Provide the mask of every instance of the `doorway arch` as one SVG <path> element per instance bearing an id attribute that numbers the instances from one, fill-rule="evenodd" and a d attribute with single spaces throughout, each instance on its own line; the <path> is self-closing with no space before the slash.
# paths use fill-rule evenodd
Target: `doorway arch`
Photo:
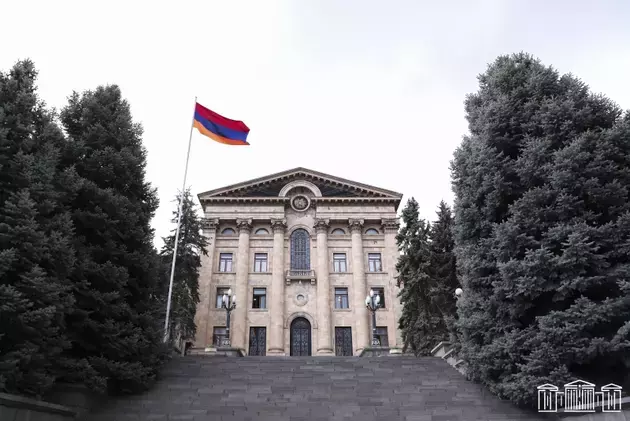
<path id="1" fill-rule="evenodd" d="M 291 322 L 290 331 L 290 356 L 311 356 L 311 324 L 305 317 L 297 317 Z"/>

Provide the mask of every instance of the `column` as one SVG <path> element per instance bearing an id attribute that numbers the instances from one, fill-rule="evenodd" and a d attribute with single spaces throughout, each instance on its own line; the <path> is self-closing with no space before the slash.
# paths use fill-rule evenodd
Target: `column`
<path id="1" fill-rule="evenodd" d="M 237 225 L 239 233 L 238 248 L 236 268 L 236 283 L 234 291 L 237 297 L 236 307 L 233 312 L 232 325 L 230 334 L 232 347 L 241 349 L 246 353 L 248 348 L 247 345 L 247 322 L 248 286 L 249 264 L 250 259 L 249 246 L 250 234 L 252 227 L 252 219 L 237 219 Z"/>
<path id="2" fill-rule="evenodd" d="M 403 346 L 402 333 L 398 327 L 398 322 L 402 314 L 402 305 L 398 296 L 400 289 L 397 285 L 397 280 L 398 274 L 396 270 L 396 265 L 398 261 L 399 252 L 396 240 L 396 236 L 399 228 L 399 222 L 397 218 L 381 219 L 382 228 L 384 233 L 385 248 L 384 253 L 385 267 L 389 275 L 389 283 L 391 292 L 390 297 L 391 306 L 393 313 L 393 318 L 388 326 L 388 331 L 395 334 L 389 334 L 390 348 L 402 351 Z M 393 343 L 392 338 L 395 342 Z"/>
<path id="3" fill-rule="evenodd" d="M 271 263 L 272 267 L 272 279 L 270 295 L 270 319 L 269 348 L 268 355 L 274 355 L 281 356 L 285 355 L 284 342 L 284 303 L 285 299 L 284 284 L 284 265 L 285 241 L 286 219 L 272 219 L 271 222 L 274 237 L 273 250 L 273 254 Z"/>
<path id="4" fill-rule="evenodd" d="M 206 247 L 207 255 L 201 255 L 201 266 L 199 276 L 199 294 L 200 300 L 197 306 L 195 316 L 196 334 L 195 336 L 194 347 L 204 349 L 212 343 L 212 326 L 208 327 L 210 315 L 210 310 L 214 304 L 211 299 L 213 287 L 212 282 L 212 274 L 214 270 L 215 237 L 217 228 L 219 223 L 219 219 L 204 219 L 202 228 L 204 236 L 208 242 Z"/>
<path id="5" fill-rule="evenodd" d="M 332 320 L 331 307 L 331 298 L 329 276 L 329 260 L 327 242 L 327 235 L 329 227 L 329 220 L 325 219 L 317 219 L 314 225 L 317 235 L 317 295 L 316 299 L 317 305 L 318 343 L 317 355 L 330 355 L 334 354 L 332 346 L 332 329 L 331 324 Z"/>
<path id="6" fill-rule="evenodd" d="M 353 273 L 353 302 L 355 317 L 356 315 L 355 327 L 357 342 L 355 346 L 356 352 L 361 352 L 365 347 L 369 347 L 370 341 L 369 316 L 368 311 L 365 305 L 365 300 L 367 293 L 365 270 L 365 262 L 362 239 L 362 233 L 364 220 L 360 219 L 349 219 L 349 225 L 351 233 Z"/>

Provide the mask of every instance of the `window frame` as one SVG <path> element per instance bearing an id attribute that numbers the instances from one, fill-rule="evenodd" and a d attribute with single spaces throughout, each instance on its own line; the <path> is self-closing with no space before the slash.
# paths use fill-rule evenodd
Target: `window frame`
<path id="1" fill-rule="evenodd" d="M 389 345 L 389 336 L 388 327 L 386 326 L 376 326 L 375 331 L 375 336 L 379 339 L 380 343 L 381 346 L 388 347 Z M 387 339 L 386 344 L 383 344 L 383 337 Z"/>
<path id="2" fill-rule="evenodd" d="M 348 268 L 347 253 L 343 252 L 333 252 L 333 272 L 338 273 L 346 273 L 348 272 Z M 344 259 L 337 259 L 336 256 L 339 256 L 342 255 Z M 345 270 L 340 270 L 342 269 L 341 264 L 343 261 L 343 269 Z"/>
<path id="3" fill-rule="evenodd" d="M 267 287 L 252 287 L 252 309 L 261 310 L 266 310 L 267 298 Z M 256 298 L 258 298 L 258 307 L 255 306 L 256 302 Z M 263 293 L 260 293 L 261 289 Z M 257 295 L 257 291 L 259 292 Z"/>
<path id="4" fill-rule="evenodd" d="M 224 338 L 227 337 L 227 328 L 224 326 L 213 326 L 213 338 L 212 336 L 213 341 L 213 345 L 216 347 L 221 346 L 221 342 L 220 338 Z M 217 330 L 219 330 L 222 329 L 223 331 L 222 333 L 218 333 Z"/>
<path id="5" fill-rule="evenodd" d="M 236 231 L 234 228 L 230 227 L 226 227 L 221 230 L 221 235 L 232 236 L 236 235 Z M 231 231 L 227 233 L 226 232 L 226 231 Z"/>
<path id="6" fill-rule="evenodd" d="M 265 252 L 256 253 L 255 251 L 254 256 L 254 267 L 253 271 L 257 273 L 268 273 L 269 271 L 269 258 L 268 253 L 263 253 Z M 264 256 L 264 259 L 260 259 L 256 258 L 259 256 Z M 263 267 L 264 266 L 264 271 L 263 269 L 262 271 Z M 264 261 L 264 265 L 263 264 Z"/>
<path id="7" fill-rule="evenodd" d="M 369 228 L 365 230 L 365 235 L 379 235 L 380 233 L 377 229 L 373 228 Z"/>
<path id="8" fill-rule="evenodd" d="M 215 303 L 216 307 L 214 307 L 218 309 L 222 308 L 222 298 L 224 294 L 226 294 L 230 287 L 223 286 L 221 287 L 217 287 L 216 290 L 216 296 Z M 220 291 L 224 291 L 222 292 L 220 294 Z"/>
<path id="9" fill-rule="evenodd" d="M 224 273 L 232 273 L 234 268 L 234 253 L 228 252 L 221 253 L 220 251 L 219 256 L 219 270 L 217 271 Z M 229 255 L 231 259 L 223 259 L 224 254 L 225 256 Z M 227 266 L 227 262 L 229 262 L 229 269 L 231 270 L 227 270 Z M 226 262 L 225 267 L 226 268 L 223 268 L 223 263 Z M 223 269 L 221 268 L 226 269 L 226 270 L 221 270 Z"/>
<path id="10" fill-rule="evenodd" d="M 346 235 L 346 231 L 344 229 L 340 228 L 335 228 L 331 230 L 331 235 Z M 338 232 L 339 231 L 341 232 Z"/>
<path id="11" fill-rule="evenodd" d="M 380 300 L 379 304 L 379 308 L 386 309 L 385 291 L 385 287 L 375 286 L 370 288 L 372 290 L 376 293 L 379 292 Z"/>
<path id="12" fill-rule="evenodd" d="M 368 272 L 376 273 L 381 272 L 383 272 L 382 255 L 380 252 L 369 252 L 367 258 L 368 256 Z M 373 267 L 372 262 L 378 262 L 378 268 L 377 268 L 375 263 Z M 378 258 L 379 259 L 375 259 L 370 256 L 376 256 L 377 254 Z"/>
<path id="13" fill-rule="evenodd" d="M 268 229 L 263 227 L 262 227 L 255 229 L 254 235 L 269 235 L 270 233 Z M 264 231 L 262 234 L 261 231 Z"/>
<path id="14" fill-rule="evenodd" d="M 347 287 L 334 287 L 334 306 L 335 310 L 345 310 L 350 309 L 349 292 Z M 345 292 L 342 294 L 338 293 L 338 291 Z M 345 302 L 344 301 L 343 297 L 345 297 Z M 345 304 L 345 308 L 343 305 Z"/>

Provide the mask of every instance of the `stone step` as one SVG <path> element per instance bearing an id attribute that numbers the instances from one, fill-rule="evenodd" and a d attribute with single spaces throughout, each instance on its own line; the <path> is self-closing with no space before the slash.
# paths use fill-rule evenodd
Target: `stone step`
<path id="1" fill-rule="evenodd" d="M 389 358 L 327 357 L 254 357 L 234 358 L 218 356 L 188 356 L 176 358 L 165 367 L 157 384 L 145 394 L 116 399 L 92 412 L 85 420 L 95 421 L 137 420 L 249 420 L 343 420 L 355 419 L 365 421 L 380 419 L 395 420 L 446 421 L 473 420 L 539 420 L 538 415 L 523 412 L 491 395 L 480 386 L 468 381 L 442 359 L 433 357 L 421 358 L 402 356 Z"/>

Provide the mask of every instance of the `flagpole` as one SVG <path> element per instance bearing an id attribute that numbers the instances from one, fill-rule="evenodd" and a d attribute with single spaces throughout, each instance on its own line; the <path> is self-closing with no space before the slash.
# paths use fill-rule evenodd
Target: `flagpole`
<path id="1" fill-rule="evenodd" d="M 195 118 L 195 112 L 197 101 L 197 97 L 195 97 L 195 107 L 193 111 L 193 118 L 191 124 L 189 136 L 189 140 L 182 188 L 181 195 L 179 202 L 178 214 L 176 232 L 173 253 L 172 265 L 171 270 L 167 303 L 165 323 L 164 326 L 164 342 L 166 343 L 169 338 L 169 321 L 171 306 L 172 293 L 175 269 L 181 220 L 183 209 L 183 204 L 185 197 L 187 175 L 191 146 L 192 136 Z"/>

